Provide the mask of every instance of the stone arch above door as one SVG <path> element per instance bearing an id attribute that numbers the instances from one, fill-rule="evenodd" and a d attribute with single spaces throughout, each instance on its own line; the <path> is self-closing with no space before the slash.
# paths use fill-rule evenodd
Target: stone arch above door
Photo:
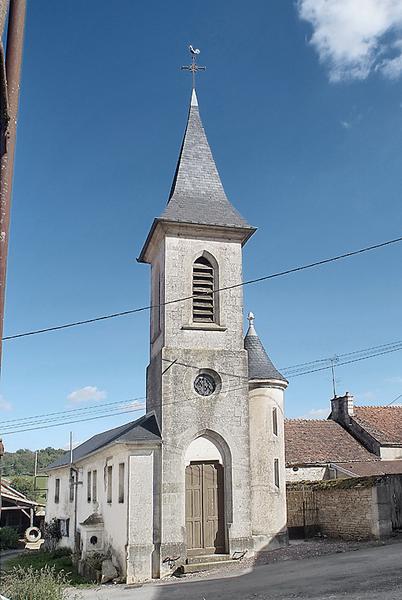
<path id="1" fill-rule="evenodd" d="M 223 465 L 224 463 L 224 459 L 221 454 L 220 450 L 212 440 L 204 436 L 199 436 L 192 441 L 188 447 L 185 454 L 185 464 L 186 466 L 195 461 L 197 462 L 202 461 L 217 461 Z"/>

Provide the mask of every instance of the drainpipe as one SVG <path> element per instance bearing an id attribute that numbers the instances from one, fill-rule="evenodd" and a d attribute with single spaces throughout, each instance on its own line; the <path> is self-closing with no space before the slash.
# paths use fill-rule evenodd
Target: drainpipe
<path id="1" fill-rule="evenodd" d="M 78 501 L 78 487 L 82 482 L 78 481 L 79 472 L 77 468 L 73 465 L 73 435 L 70 431 L 70 486 L 73 486 L 74 492 L 74 530 L 73 528 L 74 536 L 74 554 L 77 555 L 79 550 L 78 545 L 77 527 Z"/>

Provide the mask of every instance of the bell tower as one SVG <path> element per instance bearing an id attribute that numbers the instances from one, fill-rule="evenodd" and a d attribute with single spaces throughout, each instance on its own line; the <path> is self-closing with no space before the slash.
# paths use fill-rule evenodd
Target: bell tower
<path id="1" fill-rule="evenodd" d="M 210 149 L 200 117 L 197 95 L 193 88 L 185 133 L 167 205 L 161 216 L 155 219 L 138 260 L 151 265 L 150 363 L 147 370 L 147 411 L 155 411 L 162 431 L 162 447 L 157 534 L 155 541 L 160 566 L 167 557 L 211 553 L 213 540 L 219 539 L 219 552 L 229 553 L 252 549 L 248 383 L 248 359 L 243 339 L 242 247 L 255 231 L 242 217 L 227 198 Z"/>

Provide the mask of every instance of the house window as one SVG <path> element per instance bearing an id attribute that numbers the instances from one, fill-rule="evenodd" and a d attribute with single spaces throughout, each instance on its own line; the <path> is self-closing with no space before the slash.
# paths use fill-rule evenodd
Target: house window
<path id="1" fill-rule="evenodd" d="M 213 291 L 215 282 L 214 268 L 205 256 L 200 256 L 193 264 L 193 322 L 210 323 L 215 322 L 215 300 Z"/>
<path id="2" fill-rule="evenodd" d="M 273 434 L 277 436 L 278 434 L 278 423 L 277 412 L 277 408 L 273 408 L 272 416 L 273 430 Z"/>
<path id="3" fill-rule="evenodd" d="M 69 531 L 70 529 L 70 519 L 68 518 L 66 519 L 59 519 L 58 521 L 59 529 L 61 537 L 69 537 L 70 533 Z"/>
<path id="4" fill-rule="evenodd" d="M 57 478 L 55 480 L 55 488 L 54 501 L 55 503 L 59 503 L 60 499 L 60 480 L 61 479 Z"/>
<path id="5" fill-rule="evenodd" d="M 87 502 L 89 502 L 90 503 L 92 499 L 92 472 L 90 471 L 88 471 L 87 476 Z"/>
<path id="6" fill-rule="evenodd" d="M 97 470 L 93 470 L 92 475 L 92 500 L 93 502 L 97 502 Z"/>
<path id="7" fill-rule="evenodd" d="M 108 466 L 107 469 L 107 503 L 112 503 L 112 470 L 113 470 L 112 466 Z"/>
<path id="8" fill-rule="evenodd" d="M 275 485 L 279 490 L 280 485 L 279 476 L 279 461 L 278 459 L 274 459 L 274 481 Z"/>
<path id="9" fill-rule="evenodd" d="M 124 484 L 125 464 L 120 462 L 119 467 L 119 479 L 118 498 L 118 502 L 120 503 L 124 503 Z"/>

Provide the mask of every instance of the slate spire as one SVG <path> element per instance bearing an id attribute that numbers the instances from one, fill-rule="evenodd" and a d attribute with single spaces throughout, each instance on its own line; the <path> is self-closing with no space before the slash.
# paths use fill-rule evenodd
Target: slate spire
<path id="1" fill-rule="evenodd" d="M 232 205 L 226 195 L 200 118 L 197 95 L 193 88 L 186 128 L 167 206 L 159 220 L 168 221 L 249 229 L 251 234 L 254 230 Z"/>
<path id="2" fill-rule="evenodd" d="M 254 326 L 254 317 L 253 313 L 249 313 L 248 318 L 250 324 L 244 340 L 244 346 L 248 353 L 249 380 L 267 380 L 267 379 L 288 382 L 285 378 L 276 368 L 268 356 Z"/>

